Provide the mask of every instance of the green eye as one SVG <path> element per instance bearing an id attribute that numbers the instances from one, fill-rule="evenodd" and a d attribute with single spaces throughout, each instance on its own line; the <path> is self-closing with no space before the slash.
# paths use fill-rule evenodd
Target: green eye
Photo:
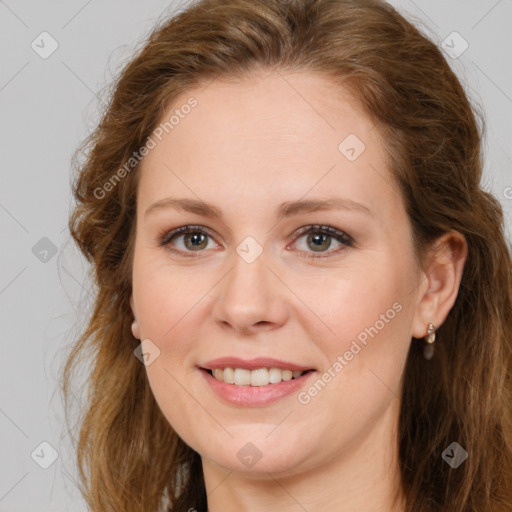
<path id="1" fill-rule="evenodd" d="M 330 226 L 314 225 L 302 228 L 295 234 L 296 240 L 306 236 L 306 249 L 298 249 L 309 258 L 325 258 L 330 256 L 334 253 L 338 253 L 345 248 L 353 246 L 353 239 L 345 233 Z M 196 226 L 186 225 L 164 233 L 159 238 L 159 244 L 174 253 L 189 257 L 199 256 L 199 253 L 208 248 L 208 238 L 214 239 L 208 229 L 202 226 Z M 333 239 L 342 246 L 340 248 L 328 251 L 332 244 Z M 181 239 L 182 248 L 177 249 L 174 243 Z"/>
<path id="2" fill-rule="evenodd" d="M 345 247 L 350 247 L 354 244 L 352 238 L 346 234 L 334 228 L 327 226 L 315 225 L 301 229 L 299 239 L 307 234 L 306 243 L 307 249 L 312 248 L 313 255 L 307 250 L 304 251 L 307 258 L 323 258 L 328 257 L 333 253 L 338 253 Z M 326 251 L 332 246 L 332 238 L 341 245 L 341 250 L 340 248 L 330 251 Z M 313 253 L 327 253 L 319 256 Z"/>

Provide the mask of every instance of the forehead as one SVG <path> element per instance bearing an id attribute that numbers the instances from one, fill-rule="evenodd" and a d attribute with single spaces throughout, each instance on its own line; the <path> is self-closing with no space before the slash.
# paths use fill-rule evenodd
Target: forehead
<path id="1" fill-rule="evenodd" d="M 397 202 L 392 190 L 386 190 L 392 181 L 387 167 L 383 141 L 377 128 L 348 90 L 322 76 L 310 73 L 259 72 L 235 81 L 217 79 L 182 93 L 171 104 L 161 120 L 160 138 L 154 138 L 156 145 L 142 161 L 138 198 L 143 210 L 150 203 L 169 195 L 194 198 L 221 204 L 231 203 L 239 209 L 241 203 L 254 210 L 267 208 L 270 203 L 302 198 L 306 193 L 317 197 L 338 194 L 360 202 L 383 202 L 383 196 L 389 196 L 390 202 Z"/>

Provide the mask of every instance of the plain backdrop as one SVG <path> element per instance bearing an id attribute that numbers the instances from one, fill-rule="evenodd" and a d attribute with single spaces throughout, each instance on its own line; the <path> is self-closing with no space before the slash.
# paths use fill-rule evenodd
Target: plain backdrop
<path id="1" fill-rule="evenodd" d="M 72 202 L 70 191 L 70 165 L 72 153 L 97 122 L 98 93 L 120 69 L 157 20 L 182 8 L 187 2 L 164 1 L 64 0 L 38 1 L 0 0 L 0 140 L 2 183 L 0 190 L 1 261 L 0 274 L 1 347 L 0 370 L 0 512 L 65 512 L 86 511 L 85 505 L 75 485 L 76 470 L 70 437 L 66 428 L 58 384 L 62 361 L 73 335 L 84 325 L 92 297 L 87 279 L 87 266 L 70 239 L 67 222 Z M 474 102 L 482 106 L 486 117 L 484 188 L 494 192 L 505 209 L 507 236 L 511 240 L 512 188 L 512 2 L 507 0 L 401 0 L 390 2 L 446 50 L 447 42 L 456 54 L 446 56 Z"/>

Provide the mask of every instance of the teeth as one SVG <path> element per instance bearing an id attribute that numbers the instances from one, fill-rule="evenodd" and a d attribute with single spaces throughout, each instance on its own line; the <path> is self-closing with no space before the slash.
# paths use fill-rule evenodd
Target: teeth
<path id="1" fill-rule="evenodd" d="M 237 385 L 249 385 L 251 382 L 251 371 L 246 369 L 235 368 L 234 373 L 234 384 Z"/>
<path id="2" fill-rule="evenodd" d="M 251 386 L 261 386 L 269 384 L 269 372 L 266 368 L 254 370 L 250 372 L 250 382 Z M 235 380 L 235 384 L 239 384 L 236 382 Z"/>
<path id="3" fill-rule="evenodd" d="M 269 368 L 269 383 L 277 383 L 281 382 L 282 378 L 282 371 L 279 369 L 275 368 L 271 368 L 270 370 Z"/>
<path id="4" fill-rule="evenodd" d="M 213 369 L 212 372 L 214 378 L 223 382 L 238 385 L 248 385 L 256 387 L 279 383 L 282 381 L 288 381 L 300 377 L 304 372 L 300 371 L 284 370 L 276 368 L 263 368 L 252 370 L 237 368 L 228 368 L 222 369 Z"/>
<path id="5" fill-rule="evenodd" d="M 213 369 L 212 372 L 214 377 L 219 380 L 223 381 L 224 379 L 224 370 L 220 369 Z M 226 378 L 228 378 L 228 372 L 226 372 Z M 232 370 L 228 368 L 227 370 Z M 232 378 L 233 382 L 235 381 Z"/>
<path id="6" fill-rule="evenodd" d="M 220 380 L 225 380 L 223 381 L 227 383 L 234 384 L 235 383 L 234 376 L 234 369 L 232 368 L 225 368 L 224 371 L 223 370 L 219 370 L 221 373 L 220 377 L 216 377 Z M 223 376 L 222 373 L 222 371 L 223 372 Z"/>

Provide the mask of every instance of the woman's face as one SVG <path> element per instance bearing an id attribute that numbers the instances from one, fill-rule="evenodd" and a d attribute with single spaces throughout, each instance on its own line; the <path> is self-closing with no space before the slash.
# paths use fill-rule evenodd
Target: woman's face
<path id="1" fill-rule="evenodd" d="M 162 412 L 182 439 L 202 456 L 204 463 L 251 474 L 291 475 L 340 460 L 342 456 L 364 451 L 366 458 L 394 442 L 399 409 L 400 385 L 411 336 L 421 336 L 417 308 L 421 277 L 414 259 L 410 225 L 400 196 L 387 167 L 382 139 L 372 122 L 348 93 L 315 74 L 258 73 L 242 83 L 216 81 L 179 96 L 162 120 L 171 122 L 153 133 L 149 151 L 142 163 L 137 200 L 137 223 L 134 259 L 132 307 L 147 358 L 146 369 L 151 388 Z M 173 229 L 191 225 L 190 233 L 172 235 Z M 310 370 L 289 381 L 293 369 Z M 200 205 L 210 204 L 218 216 Z M 314 206 L 325 201 L 333 203 L 324 207 Z"/>

